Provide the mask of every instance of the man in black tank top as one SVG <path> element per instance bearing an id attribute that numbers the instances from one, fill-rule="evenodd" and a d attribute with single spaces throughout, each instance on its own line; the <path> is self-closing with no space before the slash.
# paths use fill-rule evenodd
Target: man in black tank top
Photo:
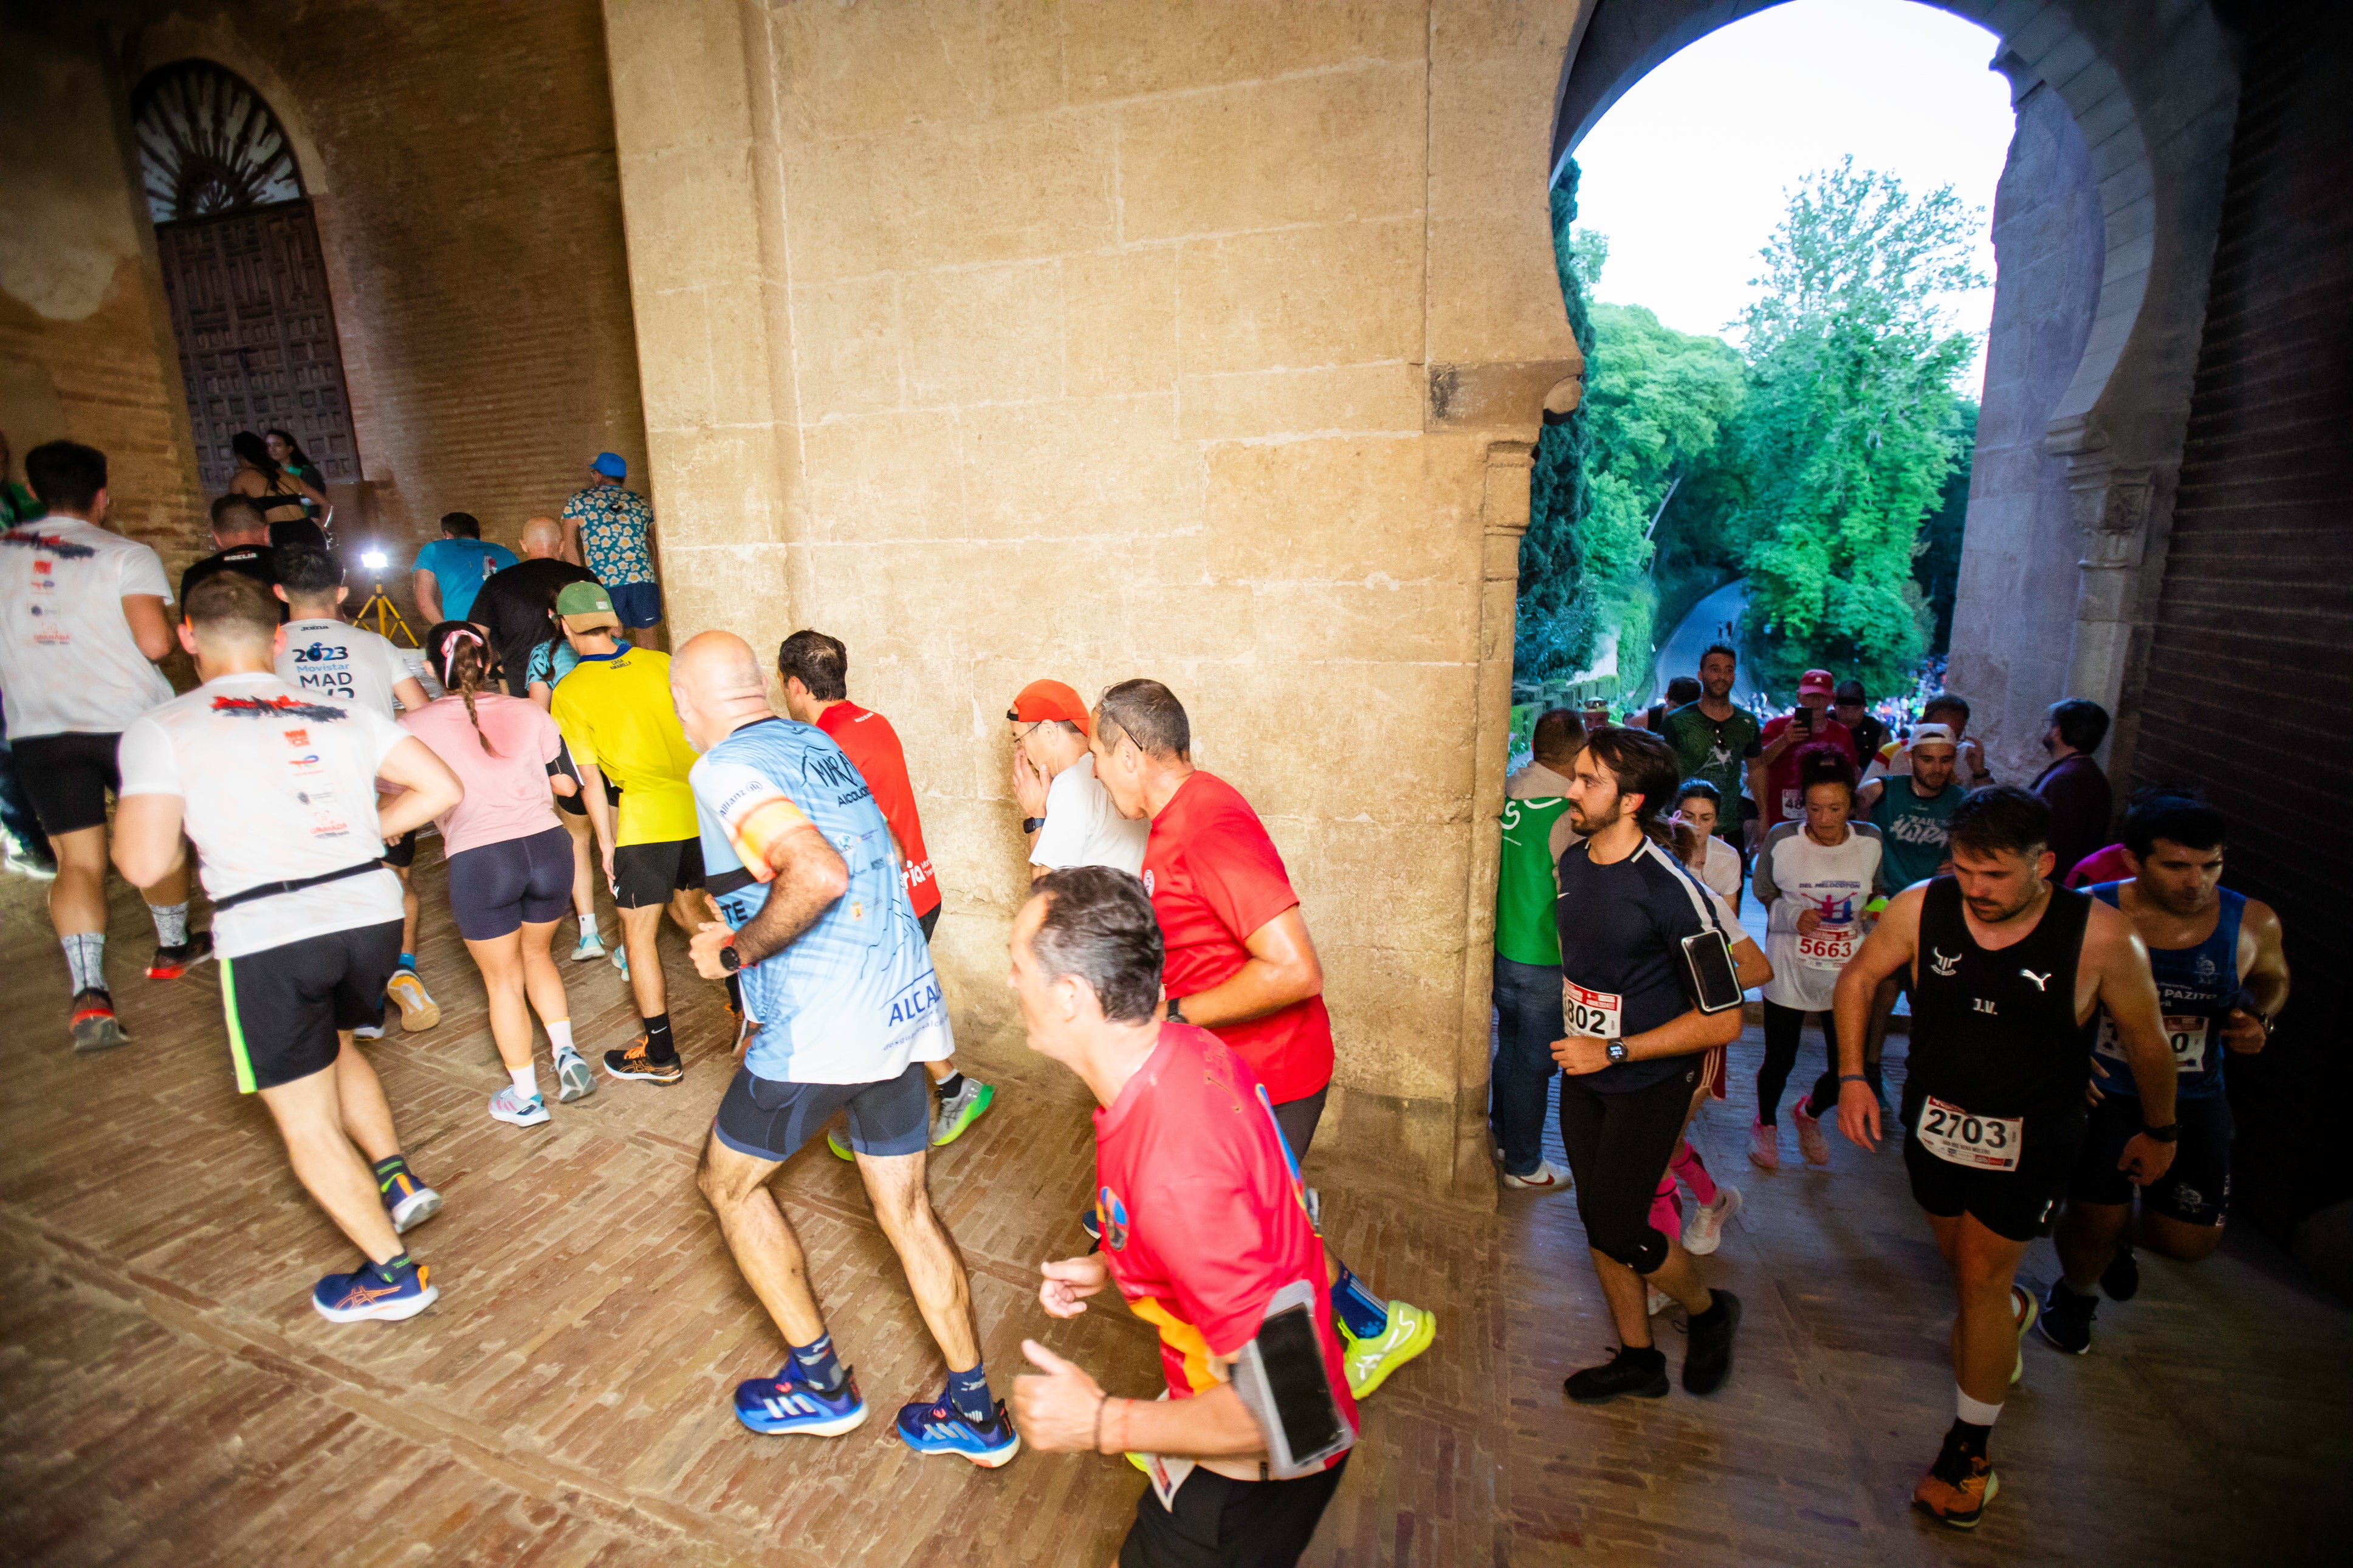
<path id="1" fill-rule="evenodd" d="M 2174 1154 L 2173 1065 L 2147 954 L 2130 922 L 2115 909 L 2051 883 L 2050 812 L 2037 796 L 2012 785 L 1975 790 L 1950 817 L 1953 872 L 1900 893 L 1840 977 L 1834 996 L 1841 1044 L 1839 1122 L 1848 1139 L 1873 1149 L 1881 1133 L 1879 1103 L 1861 1068 L 1870 1008 L 1880 982 L 1907 967 L 1912 974 L 1913 1020 L 1901 1132 L 1908 1176 L 1955 1282 L 1958 1306 L 1954 1341 L 1957 1415 L 1936 1461 L 1915 1489 L 1915 1508 L 1953 1528 L 1973 1529 L 2000 1487 L 1986 1453 L 1990 1428 L 2023 1368 L 2021 1341 L 2035 1314 L 2035 1298 L 2014 1282 L 2016 1268 L 2066 1184 L 2084 1127 L 2091 1023 L 2103 1006 L 2113 1018 L 2145 1110 L 2146 1128 L 2126 1145 L 2117 1166 L 2137 1184 L 2159 1177 Z"/>

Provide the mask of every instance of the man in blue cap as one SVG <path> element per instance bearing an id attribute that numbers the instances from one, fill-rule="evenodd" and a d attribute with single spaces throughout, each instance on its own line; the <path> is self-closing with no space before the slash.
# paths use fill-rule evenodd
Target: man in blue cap
<path id="1" fill-rule="evenodd" d="M 635 631 L 656 626 L 662 617 L 661 603 L 648 538 L 653 516 L 648 500 L 624 485 L 628 468 L 622 457 L 607 450 L 593 459 L 591 483 L 570 497 L 562 510 L 566 558 L 587 568 L 602 583 L 623 626 Z"/>

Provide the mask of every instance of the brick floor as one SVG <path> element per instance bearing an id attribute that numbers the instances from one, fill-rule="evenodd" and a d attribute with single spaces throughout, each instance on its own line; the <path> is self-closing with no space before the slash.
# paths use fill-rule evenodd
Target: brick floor
<path id="1" fill-rule="evenodd" d="M 438 1029 L 372 1047 L 413 1162 L 449 1206 L 412 1238 L 445 1289 L 439 1304 L 408 1325 L 328 1326 L 305 1303 L 309 1283 L 351 1254 L 290 1176 L 261 1106 L 233 1093 L 213 968 L 165 985 L 137 979 L 153 939 L 134 900 L 117 889 L 110 969 L 133 1047 L 87 1060 L 65 1048 L 63 967 L 31 883 L 0 886 L 0 979 L 10 1085 L 0 1120 L 0 1560 L 64 1563 L 1102 1563 L 1111 1559 L 1142 1481 L 1116 1461 L 1029 1454 L 1000 1473 L 914 1458 L 888 1436 L 888 1408 L 936 1392 L 943 1371 L 849 1167 L 813 1147 L 779 1178 L 836 1336 L 879 1417 L 839 1441 L 760 1439 L 733 1422 L 728 1389 L 780 1360 L 777 1338 L 736 1276 L 690 1182 L 693 1156 L 727 1075 L 720 994 L 669 955 L 687 1084 L 670 1091 L 613 1082 L 536 1131 L 492 1123 L 483 1106 L 502 1080 L 470 968 L 448 922 L 439 866 L 426 866 L 424 970 L 445 1010 Z M 1440 1342 L 1366 1405 L 1365 1439 L 1308 1561 L 1321 1564 L 2338 1561 L 2332 1499 L 2353 1458 L 2353 1317 L 2252 1235 L 2196 1270 L 2148 1259 L 2140 1300 L 2105 1312 L 2094 1354 L 2070 1361 L 2036 1343 L 1995 1443 L 2005 1490 L 1974 1538 L 1916 1522 L 1905 1500 L 1951 1412 L 1941 1269 L 1891 1152 L 1869 1157 L 1836 1140 L 1829 1173 L 1746 1167 L 1746 1082 L 1697 1135 L 1712 1169 L 1746 1188 L 1749 1205 L 1708 1270 L 1747 1304 L 1738 1372 L 1723 1395 L 1584 1410 L 1565 1404 L 1557 1380 L 1612 1342 L 1570 1198 L 1508 1194 L 1492 1215 L 1381 1190 L 1377 1173 L 1313 1162 L 1335 1242 L 1379 1287 L 1439 1310 Z M 1011 1042 L 965 1042 L 965 1061 L 1000 1085 L 998 1110 L 934 1164 L 932 1188 L 971 1266 L 987 1358 L 1001 1386 L 1031 1335 L 1136 1394 L 1156 1385 L 1150 1333 L 1115 1307 L 1055 1324 L 1031 1295 L 1037 1260 L 1073 1250 L 1091 1167 L 1084 1090 Z M 635 1026 L 622 981 L 603 963 L 565 970 L 584 1047 L 615 1045 Z M 1736 1048 L 1736 1081 L 1755 1069 L 1755 1040 Z M 2038 1245 L 2026 1270 L 2039 1283 L 2055 1265 Z"/>

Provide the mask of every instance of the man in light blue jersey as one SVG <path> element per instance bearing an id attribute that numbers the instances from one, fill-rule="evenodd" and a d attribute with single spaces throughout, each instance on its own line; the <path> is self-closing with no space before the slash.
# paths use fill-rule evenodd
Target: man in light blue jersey
<path id="1" fill-rule="evenodd" d="M 778 1373 L 739 1384 L 733 1408 L 754 1432 L 834 1436 L 860 1426 L 868 1412 L 850 1373 L 838 1359 L 811 1290 L 798 1238 L 766 1186 L 776 1169 L 846 1108 L 852 1151 L 878 1223 L 895 1251 L 949 1372 L 944 1394 L 901 1408 L 895 1431 L 916 1452 L 954 1454 L 994 1468 L 1018 1454 L 1020 1441 L 987 1385 L 963 1264 L 948 1229 L 930 1205 L 924 1176 L 931 1110 L 924 1063 L 954 1052 L 944 1001 L 882 815 L 857 768 L 820 729 L 776 717 L 765 701 L 764 671 L 746 643 L 725 632 L 693 637 L 671 664 L 671 689 L 684 733 L 700 756 L 689 773 L 702 841 L 707 894 L 721 921 L 702 925 L 691 950 L 704 977 L 739 976 L 744 1014 L 744 1063 L 723 1100 L 697 1176 L 740 1268 L 785 1338 L 790 1353 Z"/>

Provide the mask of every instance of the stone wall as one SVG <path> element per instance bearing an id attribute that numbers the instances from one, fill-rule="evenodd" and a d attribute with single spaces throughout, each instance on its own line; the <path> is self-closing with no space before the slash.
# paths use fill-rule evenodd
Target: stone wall
<path id="1" fill-rule="evenodd" d="M 1051 675 L 1087 691 L 1135 674 L 1169 682 L 1193 714 L 1197 758 L 1255 801 L 1286 858 L 1324 963 L 1339 1046 L 1337 1120 L 1434 1185 L 1492 1192 L 1482 1149 L 1490 905 L 1511 645 L 1512 576 L 1541 400 L 1576 368 L 1546 234 L 1546 132 L 1573 8 L 1421 3 L 1320 6 L 924 4 L 889 7 L 607 0 L 606 15 L 653 479 L 675 628 L 732 627 L 766 648 L 794 626 L 817 626 L 849 645 L 851 695 L 889 714 L 903 736 L 948 908 L 935 943 L 968 1050 L 1019 1049 L 1003 976 L 1005 930 L 1026 887 L 1003 712 L 1024 681 Z"/>

